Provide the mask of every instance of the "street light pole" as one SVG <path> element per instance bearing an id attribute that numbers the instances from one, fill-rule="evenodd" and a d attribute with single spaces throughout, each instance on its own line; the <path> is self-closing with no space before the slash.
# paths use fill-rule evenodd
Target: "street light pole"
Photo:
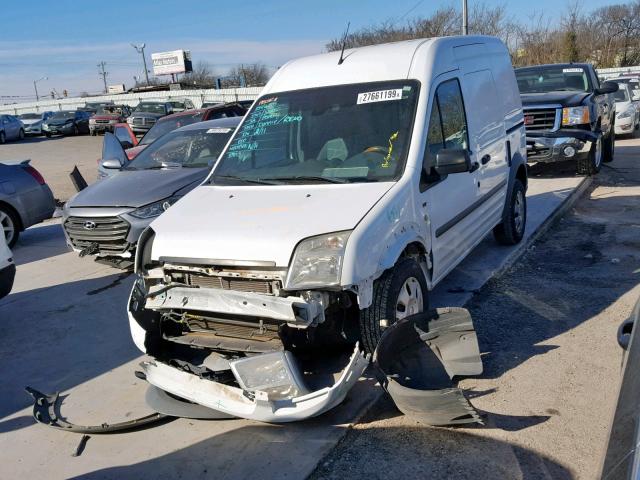
<path id="1" fill-rule="evenodd" d="M 146 59 L 144 54 L 144 50 L 147 44 L 143 43 L 140 45 L 131 44 L 137 52 L 141 54 L 143 59 L 144 71 L 147 85 L 149 85 L 149 79 L 146 61 Z"/>
<path id="2" fill-rule="evenodd" d="M 37 88 L 37 82 L 44 80 L 48 80 L 48 76 L 47 78 L 46 76 L 34 81 L 33 81 L 35 93 L 36 95 L 36 101 L 39 101 L 39 96 Z"/>
<path id="3" fill-rule="evenodd" d="M 463 0 L 462 17 L 462 35 L 468 35 L 468 9 L 467 0 Z"/>

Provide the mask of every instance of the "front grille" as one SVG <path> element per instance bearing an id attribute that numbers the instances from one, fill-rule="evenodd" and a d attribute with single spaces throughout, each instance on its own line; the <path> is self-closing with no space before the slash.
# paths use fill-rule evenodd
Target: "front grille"
<path id="1" fill-rule="evenodd" d="M 553 130 L 556 126 L 556 121 L 558 109 L 554 108 L 543 108 L 539 109 L 524 109 L 525 126 L 526 132 L 533 131 Z"/>
<path id="2" fill-rule="evenodd" d="M 142 118 L 135 118 L 134 116 L 132 124 L 133 123 L 135 125 L 143 125 L 144 123 L 144 119 Z"/>
<path id="3" fill-rule="evenodd" d="M 129 231 L 130 225 L 125 221 L 119 217 L 70 217 L 64 222 L 64 227 L 72 243 L 75 248 L 82 249 L 94 243 L 98 243 L 100 253 L 124 253 L 127 249 L 129 245 L 126 239 Z M 86 228 L 91 221 L 95 225 L 95 228 Z"/>
<path id="4" fill-rule="evenodd" d="M 265 294 L 274 294 L 273 280 L 265 280 L 245 278 L 229 278 L 210 276 L 200 275 L 188 273 L 186 276 L 186 284 L 206 288 L 240 291 L 245 292 L 251 292 Z"/>
<path id="5" fill-rule="evenodd" d="M 98 124 L 108 124 L 109 122 L 109 120 L 95 120 L 95 123 Z"/>

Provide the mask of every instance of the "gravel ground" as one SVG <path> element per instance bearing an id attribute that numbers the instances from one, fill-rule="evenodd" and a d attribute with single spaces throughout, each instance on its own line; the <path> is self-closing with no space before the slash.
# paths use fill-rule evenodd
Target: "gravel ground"
<path id="1" fill-rule="evenodd" d="M 0 146 L 0 162 L 4 160 L 17 160 L 32 159 L 31 164 L 42 174 L 54 193 L 54 197 L 62 202 L 68 200 L 76 191 L 69 177 L 69 173 L 77 166 L 88 183 L 95 181 L 97 173 L 97 159 L 101 157 L 103 136 L 92 137 L 87 135 L 75 137 L 53 137 L 49 139 L 45 137 L 27 137 L 23 142 L 11 142 Z"/>
<path id="2" fill-rule="evenodd" d="M 628 315 L 639 294 L 640 252 L 640 170 L 637 139 L 618 140 L 615 162 L 604 167 L 585 196 L 543 236 L 506 273 L 485 285 L 468 304 L 478 333 L 485 371 L 479 378 L 462 380 L 460 384 L 474 404 L 485 416 L 486 426 L 467 428 L 437 428 L 426 426 L 400 414 L 386 395 L 320 465 L 311 478 L 417 478 L 591 478 L 598 477 L 619 384 L 622 353 L 616 342 L 617 327 Z M 534 169 L 538 175 L 548 174 L 550 170 Z"/>

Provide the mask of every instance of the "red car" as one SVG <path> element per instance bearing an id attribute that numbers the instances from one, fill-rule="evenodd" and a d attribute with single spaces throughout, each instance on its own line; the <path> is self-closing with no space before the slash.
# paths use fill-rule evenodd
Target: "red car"
<path id="1" fill-rule="evenodd" d="M 131 160 L 145 148 L 159 137 L 169 132 L 186 125 L 198 122 L 223 118 L 239 116 L 244 116 L 247 110 L 241 105 L 237 103 L 229 103 L 216 105 L 208 108 L 188 110 L 163 117 L 159 119 L 156 123 L 139 141 L 127 123 L 119 123 L 114 126 L 113 132 L 122 145 L 129 160 Z"/>
<path id="2" fill-rule="evenodd" d="M 89 118 L 89 126 L 90 134 L 94 136 L 101 132 L 113 131 L 115 125 L 125 121 L 131 112 L 130 107 L 126 105 L 105 105 L 93 115 Z"/>

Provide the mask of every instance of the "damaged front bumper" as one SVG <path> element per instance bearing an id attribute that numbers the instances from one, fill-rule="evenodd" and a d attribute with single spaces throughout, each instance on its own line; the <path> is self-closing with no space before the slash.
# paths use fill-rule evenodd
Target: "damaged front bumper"
<path id="1" fill-rule="evenodd" d="M 361 353 L 357 345 L 347 365 L 334 385 L 291 398 L 273 398 L 267 391 L 259 390 L 249 392 L 240 388 L 212 381 L 156 361 L 145 362 L 141 363 L 147 382 L 169 393 L 212 409 L 237 417 L 271 423 L 285 423 L 301 420 L 319 415 L 335 407 L 343 401 L 347 393 L 355 384 L 366 368 L 369 362 L 369 357 Z"/>
<path id="2" fill-rule="evenodd" d="M 599 134 L 590 131 L 565 129 L 552 132 L 536 132 L 535 135 L 529 133 L 526 138 L 527 152 L 527 159 L 529 163 L 548 163 L 575 160 L 584 157 L 589 154 L 593 144 L 597 141 Z"/>

